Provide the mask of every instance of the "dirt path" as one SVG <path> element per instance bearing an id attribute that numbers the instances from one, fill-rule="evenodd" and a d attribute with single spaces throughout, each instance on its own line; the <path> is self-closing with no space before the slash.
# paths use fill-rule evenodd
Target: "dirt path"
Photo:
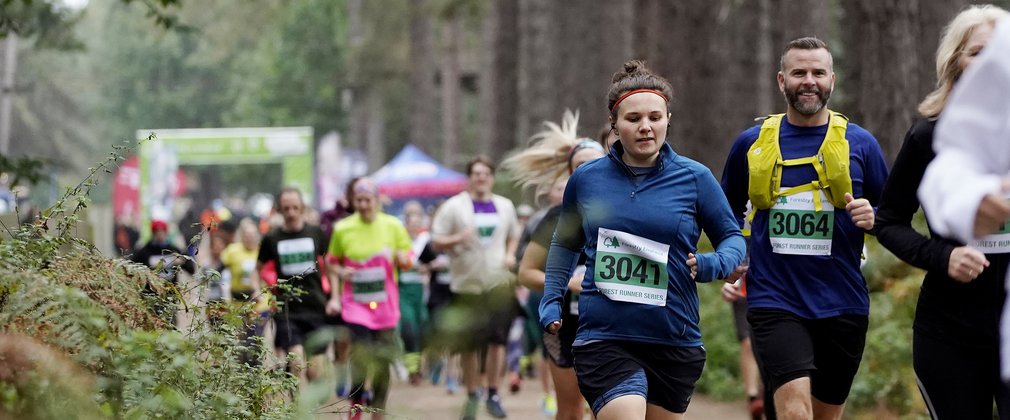
<path id="1" fill-rule="evenodd" d="M 459 393 L 449 396 L 444 386 L 433 386 L 429 382 L 416 387 L 402 383 L 394 384 L 390 396 L 386 419 L 437 420 L 457 420 L 465 397 Z M 538 383 L 534 381 L 525 381 L 520 393 L 503 395 L 503 403 L 510 419 L 521 419 L 525 420 L 548 419 L 541 410 L 540 403 L 542 394 Z M 746 420 L 748 416 L 743 403 L 725 403 L 712 401 L 701 396 L 695 396 L 689 408 L 687 417 L 692 420 Z M 482 406 L 478 416 L 480 420 L 493 419 L 484 411 Z"/>

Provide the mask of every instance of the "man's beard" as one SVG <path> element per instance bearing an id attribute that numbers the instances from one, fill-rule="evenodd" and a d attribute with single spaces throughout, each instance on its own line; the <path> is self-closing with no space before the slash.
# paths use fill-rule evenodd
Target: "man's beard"
<path id="1" fill-rule="evenodd" d="M 811 115 L 815 114 L 825 107 L 831 95 L 831 89 L 823 91 L 817 88 L 811 89 L 798 89 L 790 90 L 786 89 L 785 94 L 788 103 L 801 114 L 806 115 Z M 812 103 L 805 102 L 800 100 L 800 95 L 806 93 L 816 93 L 818 100 Z"/>

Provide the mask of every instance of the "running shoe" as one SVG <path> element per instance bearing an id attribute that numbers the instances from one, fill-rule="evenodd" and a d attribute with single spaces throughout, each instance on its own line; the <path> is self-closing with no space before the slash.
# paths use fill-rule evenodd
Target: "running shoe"
<path id="1" fill-rule="evenodd" d="M 554 418 L 557 412 L 557 402 L 555 396 L 551 394 L 545 394 L 543 398 L 540 403 L 541 408 L 544 415 L 549 418 Z"/>
<path id="2" fill-rule="evenodd" d="M 430 369 L 430 380 L 432 385 L 438 385 L 441 379 L 441 375 L 445 364 L 442 360 L 438 360 L 437 362 L 433 363 Z"/>
<path id="3" fill-rule="evenodd" d="M 749 410 L 752 420 L 762 420 L 764 413 L 764 402 L 762 398 L 752 398 L 749 403 Z"/>
<path id="4" fill-rule="evenodd" d="M 509 383 L 509 389 L 512 394 L 517 394 L 521 389 L 521 378 L 518 372 L 513 372 L 508 375 L 510 376 Z"/>
<path id="5" fill-rule="evenodd" d="M 351 400 L 351 406 L 349 409 L 349 420 L 362 420 L 363 408 L 366 404 L 365 399 L 356 399 Z"/>
<path id="6" fill-rule="evenodd" d="M 501 398 L 498 394 L 489 396 L 486 402 L 486 410 L 492 417 L 500 419 L 508 417 L 504 409 L 501 404 Z"/>
<path id="7" fill-rule="evenodd" d="M 476 420 L 477 411 L 479 406 L 480 397 L 474 397 L 470 396 L 472 397 L 468 397 L 464 407 L 463 414 L 461 417 L 461 420 Z"/>
<path id="8" fill-rule="evenodd" d="M 393 363 L 394 371 L 396 374 L 397 379 L 402 383 L 408 380 L 409 371 L 405 366 L 402 360 L 398 359 Z"/>
<path id="9" fill-rule="evenodd" d="M 410 385 L 415 386 L 416 386 L 420 385 L 423 380 L 423 375 L 419 372 L 411 372 L 408 377 L 408 381 Z"/>

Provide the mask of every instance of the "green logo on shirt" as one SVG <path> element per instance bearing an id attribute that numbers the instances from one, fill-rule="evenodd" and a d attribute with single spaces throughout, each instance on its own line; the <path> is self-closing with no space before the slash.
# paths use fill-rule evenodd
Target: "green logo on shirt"
<path id="1" fill-rule="evenodd" d="M 616 236 L 612 236 L 612 237 L 605 238 L 603 242 L 604 246 L 608 247 L 609 248 L 619 248 L 621 245 Z"/>

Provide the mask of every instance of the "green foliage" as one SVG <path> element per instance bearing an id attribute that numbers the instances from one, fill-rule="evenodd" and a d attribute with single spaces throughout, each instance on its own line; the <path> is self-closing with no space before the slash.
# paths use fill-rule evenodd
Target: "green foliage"
<path id="1" fill-rule="evenodd" d="M 8 185 L 13 186 L 26 184 L 33 185 L 37 183 L 42 179 L 43 173 L 42 174 L 43 161 L 31 158 L 11 158 L 7 156 L 0 155 L 0 173 L 6 173 L 10 175 L 11 179 Z"/>
<path id="2" fill-rule="evenodd" d="M 222 91 L 227 84 L 229 66 L 219 67 L 200 59 L 205 49 L 199 30 L 172 31 L 151 27 L 143 15 L 144 11 L 141 7 L 125 6 L 114 0 L 96 1 L 88 9 L 95 14 L 88 16 L 84 29 L 89 39 L 100 39 L 104 42 L 89 44 L 90 69 L 96 83 L 94 87 L 103 96 L 94 103 L 97 116 L 105 125 L 98 130 L 101 138 L 134 138 L 136 130 L 146 128 L 213 127 L 222 126 L 221 109 L 228 109 L 228 96 Z M 200 22 L 193 22 L 194 27 L 200 27 Z"/>
<path id="3" fill-rule="evenodd" d="M 8 335 L 0 335 L 0 358 L 3 362 L 0 372 L 0 418 L 63 419 L 67 418 L 82 419 L 95 419 L 108 418 L 110 413 L 102 408 L 92 397 L 95 391 L 95 378 L 57 351 L 29 337 Z"/>
<path id="4" fill-rule="evenodd" d="M 711 283 L 697 284 L 699 294 L 701 323 L 707 358 L 703 375 L 696 386 L 698 392 L 720 400 L 741 400 L 746 397 L 743 383 L 740 378 L 739 361 L 740 346 L 736 337 L 732 305 L 721 298 L 722 281 L 718 280 Z"/>
<path id="5" fill-rule="evenodd" d="M 9 34 L 13 33 L 25 38 L 35 38 L 39 47 L 53 48 L 67 50 L 80 48 L 81 44 L 73 34 L 73 25 L 79 20 L 79 14 L 54 1 L 10 0 L 2 0 L 0 4 L 3 13 L 0 13 L 0 39 L 6 38 Z"/>
<path id="6" fill-rule="evenodd" d="M 79 13 L 59 1 L 49 0 L 1 0 L 0 5 L 4 12 L 0 17 L 0 40 L 10 33 L 16 33 L 23 37 L 38 36 L 40 45 L 64 49 L 78 49 L 83 45 L 73 34 L 73 26 L 79 21 Z M 179 5 L 180 0 L 140 0 L 146 9 L 146 16 L 154 21 L 156 25 L 166 28 L 179 27 L 179 19 L 170 11 Z M 124 4 L 130 4 L 135 0 L 119 0 Z"/>
<path id="7" fill-rule="evenodd" d="M 341 106 L 342 87 L 347 86 L 346 56 L 347 52 L 346 30 L 347 20 L 344 4 L 325 0 L 312 0 L 292 3 L 281 9 L 267 27 L 255 34 L 257 41 L 251 54 L 236 59 L 236 77 L 229 93 L 235 97 L 234 110 L 225 113 L 227 124 L 240 126 L 263 125 L 285 126 L 304 125 L 312 126 L 318 135 L 334 130 L 344 131 L 346 123 L 345 111 Z"/>
<path id="8" fill-rule="evenodd" d="M 740 345 L 736 338 L 735 328 L 731 304 L 724 301 L 721 296 L 722 280 L 717 280 L 710 283 L 698 283 L 700 323 L 707 354 L 706 364 L 701 378 L 696 385 L 697 392 L 725 401 L 743 399 L 745 395 L 739 369 L 739 357 Z M 706 235 L 702 235 L 698 247 L 698 253 L 712 252 L 713 248 Z"/>
<path id="9" fill-rule="evenodd" d="M 884 248 L 872 237 L 866 241 L 868 251 L 867 262 L 862 270 L 871 290 L 870 297 L 871 301 L 870 320 L 862 362 L 852 387 L 848 403 L 856 412 L 884 408 L 888 411 L 905 415 L 923 417 L 926 411 L 916 385 L 911 356 L 912 327 L 919 290 L 924 273 L 920 270 L 905 264 Z"/>
<path id="10" fill-rule="evenodd" d="M 42 419 L 73 418 L 232 418 L 287 419 L 309 412 L 286 401 L 285 396 L 297 390 L 297 379 L 280 369 L 247 366 L 239 357 L 248 350 L 240 339 L 245 320 L 252 312 L 251 304 L 230 309 L 213 329 L 201 321 L 184 331 L 176 329 L 159 307 L 173 314 L 179 310 L 176 287 L 160 278 L 145 267 L 100 255 L 90 243 L 69 236 L 78 213 L 87 206 L 87 194 L 95 184 L 96 176 L 122 158 L 114 152 L 107 161 L 93 169 L 89 177 L 65 193 L 55 206 L 44 211 L 36 223 L 11 228 L 10 238 L 0 241 L 0 371 L 0 417 Z M 204 316 L 194 308 L 185 308 L 197 321 Z"/>

